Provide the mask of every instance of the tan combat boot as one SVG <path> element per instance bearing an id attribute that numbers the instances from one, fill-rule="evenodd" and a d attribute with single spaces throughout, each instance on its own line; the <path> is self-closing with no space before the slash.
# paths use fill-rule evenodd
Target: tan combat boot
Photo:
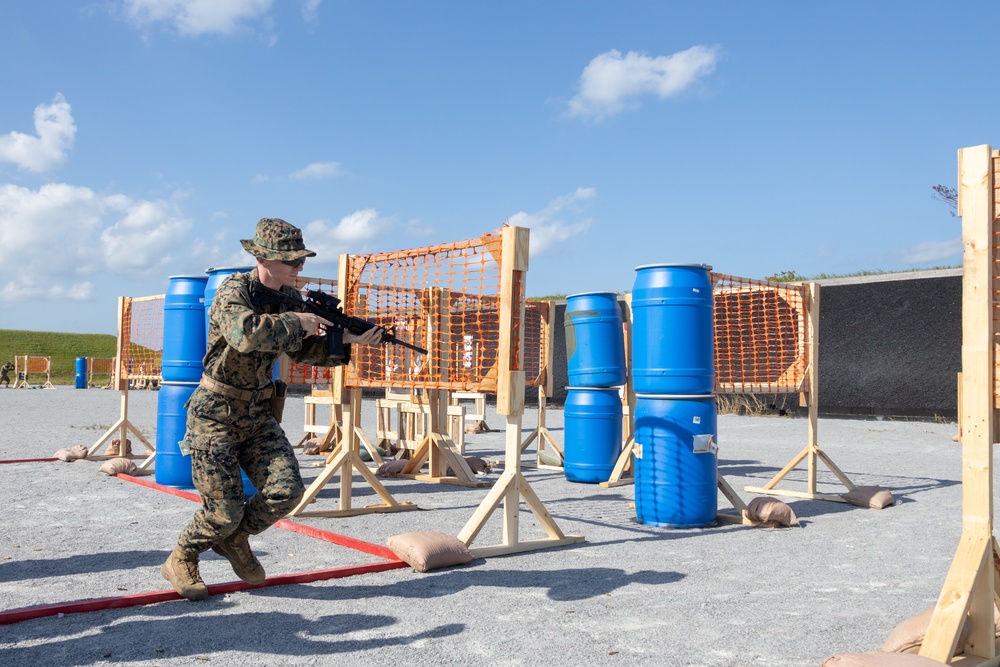
<path id="1" fill-rule="evenodd" d="M 226 558 L 230 563 L 238 577 L 246 583 L 255 584 L 263 583 L 266 577 L 265 570 L 250 548 L 248 541 L 249 535 L 243 531 L 238 529 L 220 542 L 216 543 L 211 549 Z"/>
<path id="2" fill-rule="evenodd" d="M 198 568 L 198 554 L 189 554 L 182 551 L 179 546 L 174 548 L 167 560 L 161 567 L 161 575 L 170 582 L 177 593 L 190 600 L 202 600 L 208 596 L 208 590 L 200 575 Z"/>

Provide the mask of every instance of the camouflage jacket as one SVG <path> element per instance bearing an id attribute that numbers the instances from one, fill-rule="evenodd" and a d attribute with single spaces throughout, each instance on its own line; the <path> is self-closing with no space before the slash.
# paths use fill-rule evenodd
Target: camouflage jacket
<path id="1" fill-rule="evenodd" d="M 329 333 L 341 339 L 333 341 L 335 348 L 344 351 L 342 355 L 328 353 L 327 335 L 307 335 L 296 315 L 283 305 L 266 313 L 263 307 L 255 308 L 249 301 L 250 282 L 258 280 L 258 273 L 255 267 L 250 273 L 234 273 L 224 280 L 214 296 L 209 312 L 208 350 L 203 362 L 205 375 L 233 387 L 250 390 L 266 387 L 271 382 L 273 365 L 283 352 L 296 362 L 315 366 L 328 367 L 347 364 L 350 360 L 350 346 L 342 343 L 342 333 Z M 290 287 L 282 287 L 281 292 L 301 298 L 298 292 Z"/>

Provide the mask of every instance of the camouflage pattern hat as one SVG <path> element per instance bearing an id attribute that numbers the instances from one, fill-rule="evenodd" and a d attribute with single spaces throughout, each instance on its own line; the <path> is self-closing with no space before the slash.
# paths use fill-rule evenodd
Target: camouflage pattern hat
<path id="1" fill-rule="evenodd" d="M 314 257 L 316 253 L 305 248 L 300 229 L 283 220 L 275 218 L 263 218 L 257 223 L 255 238 L 241 240 L 241 244 L 247 252 L 256 257 L 272 260 L 293 260 L 303 257 Z"/>

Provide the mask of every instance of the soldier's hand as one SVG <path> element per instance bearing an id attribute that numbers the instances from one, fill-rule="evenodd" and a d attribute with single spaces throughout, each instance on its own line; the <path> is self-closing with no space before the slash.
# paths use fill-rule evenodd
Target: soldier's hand
<path id="1" fill-rule="evenodd" d="M 354 334 L 348 331 L 344 331 L 343 338 L 344 342 L 363 345 L 377 345 L 381 343 L 384 332 L 383 327 L 374 327 L 361 334 Z"/>
<path id="2" fill-rule="evenodd" d="M 328 326 L 332 325 L 332 323 L 321 317 L 312 313 L 300 312 L 295 313 L 299 318 L 303 328 L 306 331 L 307 335 L 313 335 L 318 331 L 320 325 Z"/>

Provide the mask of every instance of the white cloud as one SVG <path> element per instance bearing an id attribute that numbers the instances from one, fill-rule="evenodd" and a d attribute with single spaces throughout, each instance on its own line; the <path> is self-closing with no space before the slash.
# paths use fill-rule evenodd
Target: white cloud
<path id="1" fill-rule="evenodd" d="M 139 26 L 161 23 L 171 26 L 181 34 L 195 36 L 208 33 L 231 34 L 243 26 L 265 17 L 275 0 L 125 0 L 123 5 L 128 20 Z"/>
<path id="2" fill-rule="evenodd" d="M 344 217 L 334 226 L 323 220 L 318 220 L 308 223 L 304 229 L 304 237 L 307 247 L 317 252 L 317 258 L 310 261 L 329 262 L 336 262 L 339 254 L 351 252 L 361 252 L 367 250 L 366 242 L 384 235 L 393 226 L 393 219 L 380 216 L 375 208 L 367 208 L 352 213 Z"/>
<path id="3" fill-rule="evenodd" d="M 957 238 L 945 241 L 925 242 L 902 250 L 899 254 L 900 260 L 907 264 L 916 265 L 953 260 L 960 261 L 963 254 L 963 247 L 961 238 Z"/>
<path id="4" fill-rule="evenodd" d="M 88 188 L 63 184 L 48 184 L 34 190 L 9 184 L 0 185 L 0 301 L 11 302 L 32 299 L 91 299 L 94 280 L 100 275 L 117 277 L 124 285 L 126 277 L 153 273 L 171 259 L 171 250 L 186 260 L 198 254 L 198 248 L 184 246 L 191 223 L 179 213 L 176 201 L 135 201 L 123 195 L 101 196 Z"/>
<path id="5" fill-rule="evenodd" d="M 595 198 L 597 194 L 595 188 L 580 188 L 572 193 L 555 198 L 545 208 L 535 213 L 518 212 L 508 218 L 511 225 L 530 228 L 530 255 L 535 256 L 560 243 L 585 233 L 592 222 L 588 217 L 571 223 L 564 220 L 568 216 L 579 216 L 583 211 L 582 203 Z"/>
<path id="6" fill-rule="evenodd" d="M 51 104 L 39 104 L 34 111 L 34 121 L 36 136 L 15 132 L 0 136 L 0 160 L 13 163 L 19 167 L 34 172 L 45 172 L 60 166 L 66 162 L 68 150 L 72 148 L 77 130 L 71 111 L 71 107 L 61 94 L 57 94 Z"/>
<path id="7" fill-rule="evenodd" d="M 340 165 L 336 162 L 314 162 L 290 174 L 289 178 L 293 180 L 315 180 L 332 177 L 339 174 Z"/>
<path id="8" fill-rule="evenodd" d="M 316 22 L 318 19 L 318 10 L 322 0 L 303 0 L 303 7 L 302 11 L 304 19 L 308 22 Z"/>
<path id="9" fill-rule="evenodd" d="M 95 239 L 106 205 L 105 201 L 88 188 L 59 184 L 44 185 L 37 191 L 13 185 L 0 185 L 0 301 L 11 301 L 32 298 L 66 298 L 81 299 L 90 297 L 91 283 L 81 280 L 81 276 L 92 274 L 97 268 L 99 249 Z"/>
<path id="10" fill-rule="evenodd" d="M 183 241 L 191 227 L 191 221 L 182 215 L 176 202 L 164 200 L 134 202 L 127 200 L 118 202 L 117 209 L 122 211 L 124 215 L 101 233 L 102 251 L 105 262 L 112 270 L 124 272 L 149 272 L 171 263 L 179 252 L 184 250 Z"/>
<path id="11" fill-rule="evenodd" d="M 671 55 L 651 57 L 631 50 L 625 55 L 614 49 L 594 57 L 581 74 L 578 93 L 569 101 L 567 115 L 600 121 L 628 109 L 639 107 L 639 98 L 646 95 L 654 95 L 662 99 L 678 94 L 713 72 L 720 53 L 719 48 L 699 45 Z"/>

